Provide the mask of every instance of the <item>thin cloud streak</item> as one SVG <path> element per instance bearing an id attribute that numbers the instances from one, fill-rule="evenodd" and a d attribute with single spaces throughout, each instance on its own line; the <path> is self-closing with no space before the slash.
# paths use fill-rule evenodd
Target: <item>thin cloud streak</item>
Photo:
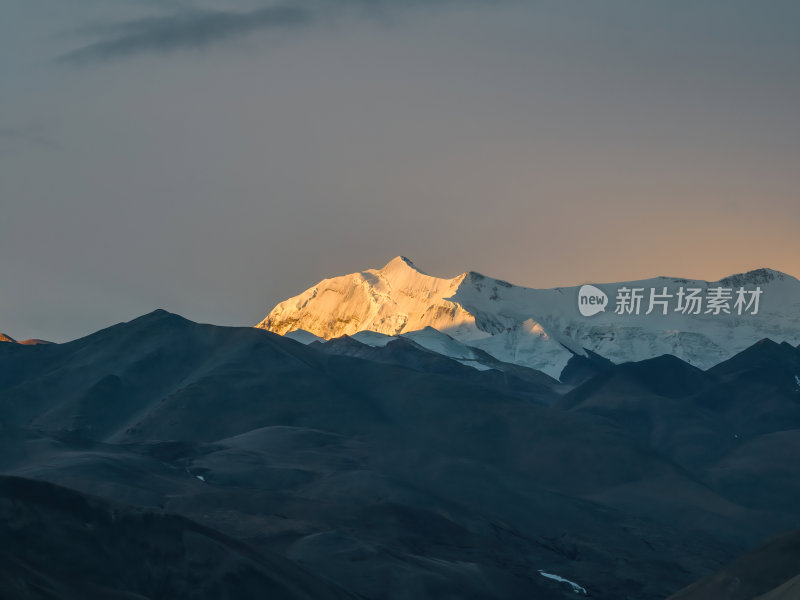
<path id="1" fill-rule="evenodd" d="M 303 8 L 279 5 L 244 12 L 228 11 L 192 10 L 163 16 L 151 17 L 94 28 L 105 35 L 101 39 L 62 56 L 60 62 L 77 63 L 118 59 L 147 52 L 156 53 L 168 53 L 179 50 L 203 48 L 258 31 L 296 29 L 311 25 L 314 19 L 311 12 Z"/>
<path id="2" fill-rule="evenodd" d="M 114 60 L 145 53 L 163 54 L 178 51 L 205 48 L 258 32 L 262 32 L 308 28 L 320 22 L 331 21 L 349 12 L 359 16 L 382 22 L 389 21 L 393 13 L 402 10 L 462 5 L 467 4 L 497 6 L 500 2 L 507 3 L 514 0 L 463 0 L 459 2 L 452 0 L 296 0 L 247 11 L 191 9 L 123 22 L 85 28 L 78 33 L 89 36 L 99 36 L 97 40 L 61 56 L 58 62 L 83 63 Z"/>

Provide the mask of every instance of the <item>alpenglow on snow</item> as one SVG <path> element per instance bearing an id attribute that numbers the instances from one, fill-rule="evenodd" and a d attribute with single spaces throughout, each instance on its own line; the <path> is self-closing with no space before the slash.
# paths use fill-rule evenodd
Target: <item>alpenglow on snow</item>
<path id="1" fill-rule="evenodd" d="M 542 289 L 521 287 L 471 271 L 449 279 L 430 276 L 416 267 L 409 259 L 399 256 L 380 269 L 373 269 L 323 280 L 306 291 L 277 305 L 257 327 L 309 343 L 347 335 L 369 345 L 383 345 L 396 336 L 405 336 L 424 347 L 480 368 L 475 357 L 484 352 L 500 361 L 538 369 L 557 379 L 572 355 L 586 356 L 588 350 L 617 363 L 641 360 L 670 353 L 705 370 L 764 338 L 796 345 L 800 342 L 800 281 L 779 271 L 760 269 L 713 282 L 670 277 L 592 285 L 606 294 L 611 304 L 618 288 L 640 288 L 675 294 L 681 289 L 759 289 L 761 297 L 758 314 L 687 314 L 671 310 L 665 315 L 660 310 L 649 314 L 618 314 L 610 307 L 588 317 L 581 314 L 578 303 L 579 286 Z"/>

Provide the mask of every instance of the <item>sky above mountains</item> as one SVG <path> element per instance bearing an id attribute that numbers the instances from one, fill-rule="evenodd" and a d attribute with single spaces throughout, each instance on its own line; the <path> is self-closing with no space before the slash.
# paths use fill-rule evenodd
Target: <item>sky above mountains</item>
<path id="1" fill-rule="evenodd" d="M 525 286 L 544 287 L 672 275 L 709 279 L 766 266 L 800 276 L 800 117 L 800 40 L 796 34 L 800 8 L 796 2 L 682 1 L 668 3 L 547 1 L 326 0 L 197 2 L 190 0 L 10 0 L 0 20 L 0 280 L 0 329 L 20 339 L 36 337 L 63 341 L 162 306 L 196 320 L 227 324 L 254 324 L 275 304 L 326 277 L 379 266 L 403 253 L 431 274 L 449 277 L 472 269 Z"/>

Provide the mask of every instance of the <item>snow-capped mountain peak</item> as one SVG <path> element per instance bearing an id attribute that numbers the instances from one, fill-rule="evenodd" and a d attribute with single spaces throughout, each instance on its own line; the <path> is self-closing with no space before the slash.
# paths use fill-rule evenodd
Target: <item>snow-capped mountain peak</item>
<path id="1" fill-rule="evenodd" d="M 615 362 L 646 359 L 670 353 L 704 369 L 726 359 L 764 337 L 800 344 L 800 282 L 793 277 L 770 269 L 759 269 L 713 282 L 672 277 L 596 285 L 609 299 L 608 309 L 586 318 L 578 311 L 579 286 L 548 289 L 523 288 L 470 270 L 453 278 L 439 278 L 428 275 L 403 256 L 398 256 L 381 268 L 326 279 L 297 296 L 278 304 L 258 326 L 283 335 L 300 329 L 325 340 L 366 331 L 389 336 L 407 335 L 433 341 L 431 334 L 414 334 L 431 327 L 455 341 L 450 345 L 435 341 L 443 354 L 451 347 L 463 359 L 464 346 L 480 349 L 499 360 L 539 369 L 557 378 L 570 358 L 590 350 Z M 721 286 L 729 296 L 728 311 L 688 313 L 675 310 L 687 290 L 698 290 L 697 294 L 710 295 Z M 622 289 L 634 289 L 643 297 L 635 315 L 612 310 L 610 305 Z M 760 290 L 757 314 L 737 314 L 733 304 L 737 290 Z M 648 306 L 648 292 L 667 299 Z M 672 302 L 668 309 L 662 303 Z"/>
<path id="2" fill-rule="evenodd" d="M 477 331 L 472 316 L 455 303 L 445 300 L 456 292 L 466 274 L 450 279 L 432 277 L 419 270 L 408 258 L 398 256 L 383 267 L 324 280 L 297 296 L 281 303 L 257 326 L 281 334 L 298 329 L 303 329 L 317 336 L 328 339 L 367 330 L 389 335 L 396 335 L 430 326 L 440 330 L 457 329 L 465 335 L 468 331 Z"/>

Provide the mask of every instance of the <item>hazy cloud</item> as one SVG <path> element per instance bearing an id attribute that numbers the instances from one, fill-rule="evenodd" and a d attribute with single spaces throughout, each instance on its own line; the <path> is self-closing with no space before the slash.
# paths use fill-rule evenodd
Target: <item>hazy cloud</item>
<path id="1" fill-rule="evenodd" d="M 144 18 L 92 29 L 100 35 L 100 39 L 63 56 L 61 60 L 69 62 L 81 62 L 95 60 L 108 60 L 146 52 L 164 53 L 183 49 L 200 48 L 258 31 L 296 28 L 306 26 L 313 22 L 313 13 L 298 6 L 278 5 L 247 11 L 225 11 L 192 9 L 168 15 Z"/>
<path id="2" fill-rule="evenodd" d="M 395 11 L 416 8 L 430 8 L 449 5 L 466 4 L 467 0 L 458 1 L 454 0 L 295 0 L 250 10 L 212 10 L 196 8 L 184 8 L 168 14 L 82 29 L 82 33 L 98 39 L 61 57 L 63 62 L 84 62 L 115 59 L 143 53 L 166 53 L 174 51 L 206 47 L 257 32 L 304 28 L 319 22 L 332 20 L 348 12 L 381 21 L 388 20 Z M 487 0 L 468 0 L 472 4 L 493 4 Z"/>

